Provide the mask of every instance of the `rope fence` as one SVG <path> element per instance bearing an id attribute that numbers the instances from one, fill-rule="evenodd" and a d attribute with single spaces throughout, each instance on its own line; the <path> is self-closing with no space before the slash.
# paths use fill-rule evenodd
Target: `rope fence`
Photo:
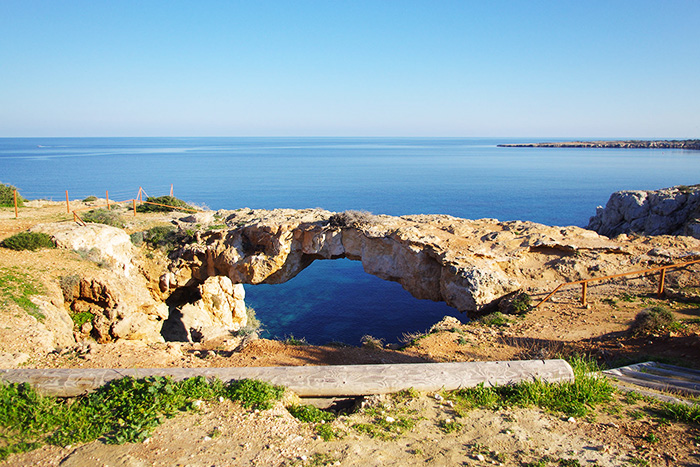
<path id="1" fill-rule="evenodd" d="M 80 211 L 92 210 L 106 207 L 110 211 L 112 206 L 125 203 L 131 203 L 135 217 L 137 213 L 137 204 L 146 204 L 170 208 L 177 210 L 192 212 L 199 212 L 199 210 L 191 208 L 187 208 L 180 206 L 176 206 L 148 201 L 149 197 L 143 188 L 140 186 L 138 192 L 135 198 L 119 201 L 110 200 L 109 191 L 105 190 L 105 204 L 93 205 L 71 209 L 68 190 L 65 191 L 66 213 L 73 214 L 73 218 L 75 222 L 81 225 L 86 225 L 78 213 Z M 13 195 L 15 218 L 19 218 L 19 211 L 18 200 L 19 194 L 16 188 Z M 170 197 L 174 196 L 173 184 L 170 184 Z M 143 200 L 143 194 L 146 194 L 146 201 Z"/>

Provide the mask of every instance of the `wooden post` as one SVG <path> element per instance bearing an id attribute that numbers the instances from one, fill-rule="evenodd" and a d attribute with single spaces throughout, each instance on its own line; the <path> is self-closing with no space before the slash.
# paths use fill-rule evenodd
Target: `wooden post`
<path id="1" fill-rule="evenodd" d="M 142 187 L 139 187 L 139 201 L 142 202 L 143 202 L 143 192 Z"/>
<path id="2" fill-rule="evenodd" d="M 173 197 L 173 184 L 171 184 L 170 191 L 170 196 Z"/>
<path id="3" fill-rule="evenodd" d="M 657 294 L 660 299 L 663 295 L 664 290 L 665 282 L 666 269 L 661 269 L 660 280 Z"/>
<path id="4" fill-rule="evenodd" d="M 73 214 L 74 222 L 78 223 L 77 222 L 76 214 L 74 211 Z"/>
<path id="5" fill-rule="evenodd" d="M 587 296 L 587 282 L 583 282 L 582 285 L 582 293 L 581 302 L 583 306 L 586 306 Z"/>
<path id="6" fill-rule="evenodd" d="M 110 210 L 111 210 L 110 206 L 109 201 L 108 191 L 106 191 L 106 199 L 107 209 Z"/>
<path id="7" fill-rule="evenodd" d="M 66 196 L 67 212 L 68 213 L 70 213 L 69 200 L 68 191 L 66 190 L 65 192 Z"/>
<path id="8" fill-rule="evenodd" d="M 131 200 L 133 201 L 133 205 L 134 217 L 136 217 L 136 199 Z"/>
<path id="9" fill-rule="evenodd" d="M 15 217 L 18 218 L 18 214 L 17 199 L 17 191 L 15 188 L 14 193 L 14 203 L 15 213 Z"/>

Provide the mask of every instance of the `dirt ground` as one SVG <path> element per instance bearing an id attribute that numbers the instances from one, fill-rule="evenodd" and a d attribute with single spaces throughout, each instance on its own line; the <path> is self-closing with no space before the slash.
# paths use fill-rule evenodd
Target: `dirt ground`
<path id="1" fill-rule="evenodd" d="M 578 421 L 533 408 L 475 410 L 459 418 L 445 401 L 436 399 L 435 394 L 424 394 L 400 404 L 385 398 L 371 402 L 381 404 L 387 415 L 408 414 L 417 421 L 413 429 L 387 442 L 360 433 L 351 426 L 369 417 L 361 411 L 339 417 L 332 425 L 342 438 L 325 442 L 314 432 L 314 426 L 294 419 L 281 404 L 268 411 L 251 411 L 229 401 L 204 405 L 199 412 L 182 414 L 163 423 L 146 443 L 113 446 L 100 441 L 66 448 L 47 446 L 32 452 L 10 457 L 3 465 L 122 466 L 170 465 L 195 466 L 261 465 L 408 465 L 418 463 L 437 465 L 585 465 L 615 466 L 634 465 L 700 465 L 700 426 L 670 423 L 641 411 L 649 402 L 630 402 L 618 393 L 615 402 Z M 222 342 L 199 344 L 173 342 L 152 344 L 121 342 L 106 344 L 88 343 L 43 354 L 32 351 L 23 332 L 30 332 L 33 320 L 5 303 L 0 332 L 0 352 L 28 355 L 20 366 L 42 368 L 113 368 L 316 365 L 541 359 L 577 354 L 589 356 L 610 367 L 651 359 L 700 369 L 700 305 L 655 297 L 655 283 L 642 278 L 598 285 L 589 289 L 589 306 L 579 304 L 580 288 L 567 289 L 540 307 L 500 325 L 448 324 L 441 331 L 409 337 L 403 349 L 360 347 L 295 345 L 263 339 L 254 340 L 237 352 Z M 0 248 L 0 268 L 19 267 L 40 278 L 46 289 L 57 290 L 55 278 L 62 274 L 96 266 L 67 251 L 14 252 Z M 64 203 L 22 209 L 21 219 L 14 219 L 14 210 L 0 209 L 0 239 L 44 221 L 69 220 Z M 658 304 L 670 308 L 685 326 L 646 337 L 633 337 L 628 331 L 638 311 Z M 439 427 L 447 419 L 460 421 L 462 429 L 448 434 Z M 134 221 L 145 225 L 159 220 L 145 217 Z M 532 297 L 536 304 L 543 295 Z"/>

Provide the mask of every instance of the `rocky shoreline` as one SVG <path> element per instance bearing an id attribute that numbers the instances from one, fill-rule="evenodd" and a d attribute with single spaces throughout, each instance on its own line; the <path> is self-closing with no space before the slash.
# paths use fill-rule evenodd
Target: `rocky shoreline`
<path id="1" fill-rule="evenodd" d="M 583 141 L 561 142 L 528 143 L 516 144 L 499 144 L 498 147 L 526 147 L 549 148 L 631 148 L 654 149 L 673 149 L 700 150 L 700 140 L 696 139 L 689 139 L 687 140 L 632 140 L 600 141 Z"/>

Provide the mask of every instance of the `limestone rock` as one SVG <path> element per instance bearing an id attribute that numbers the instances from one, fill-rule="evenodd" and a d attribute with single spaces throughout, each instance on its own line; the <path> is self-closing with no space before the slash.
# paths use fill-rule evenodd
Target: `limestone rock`
<path id="1" fill-rule="evenodd" d="M 598 207 L 595 216 L 590 218 L 588 228 L 606 236 L 613 237 L 620 234 L 634 233 L 650 235 L 688 235 L 700 239 L 700 234 L 698 226 L 700 222 L 700 185 L 690 186 L 680 186 L 653 191 L 621 191 L 612 194 L 605 207 Z"/>
<path id="2" fill-rule="evenodd" d="M 81 278 L 78 293 L 69 305 L 73 313 L 89 313 L 93 315 L 91 322 L 90 336 L 103 343 L 121 339 L 136 340 L 147 342 L 162 342 L 161 330 L 164 320 L 168 318 L 169 311 L 166 304 L 153 299 L 147 288 L 145 278 L 138 276 L 126 278 L 100 271 L 95 276 Z"/>
<path id="3" fill-rule="evenodd" d="M 113 271 L 127 277 L 133 275 L 135 268 L 133 263 L 134 255 L 134 249 L 129 236 L 124 230 L 101 224 L 88 223 L 85 227 L 71 223 L 51 223 L 49 224 L 39 224 L 29 229 L 32 231 L 45 233 L 51 236 L 56 243 L 58 247 L 89 253 L 94 256 L 90 258 L 96 261 L 104 261 L 110 265 Z"/>
<path id="4" fill-rule="evenodd" d="M 186 329 L 189 341 L 206 341 L 229 335 L 238 331 L 247 324 L 247 317 L 244 299 L 246 295 L 242 284 L 233 284 L 229 278 L 224 276 L 213 276 L 208 278 L 198 287 L 201 298 L 193 303 L 183 305 L 180 309 L 182 323 Z"/>
<path id="5" fill-rule="evenodd" d="M 198 242 L 186 245 L 177 252 L 164 285 L 182 287 L 192 282 L 203 283 L 211 276 L 226 276 L 234 283 L 251 284 L 265 283 L 272 284 L 288 281 L 314 261 L 320 259 L 348 258 L 362 262 L 364 270 L 383 279 L 398 282 L 415 297 L 440 301 L 461 311 L 484 312 L 494 308 L 502 297 L 519 290 L 548 290 L 563 282 L 632 270 L 641 263 L 651 264 L 668 260 L 646 254 L 654 248 L 667 245 L 672 257 L 677 258 L 699 248 L 700 243 L 689 241 L 681 246 L 677 241 L 639 239 L 616 241 L 579 227 L 559 227 L 519 221 L 501 222 L 494 219 L 467 220 L 445 215 L 419 215 L 396 217 L 381 215 L 364 215 L 361 222 L 338 223 L 337 214 L 319 209 L 294 210 L 284 209 L 270 211 L 248 209 L 228 213 L 227 224 L 237 227 L 202 233 Z M 631 205 L 641 206 L 647 195 L 640 195 Z M 666 212 L 669 208 L 663 202 L 655 212 Z"/>

